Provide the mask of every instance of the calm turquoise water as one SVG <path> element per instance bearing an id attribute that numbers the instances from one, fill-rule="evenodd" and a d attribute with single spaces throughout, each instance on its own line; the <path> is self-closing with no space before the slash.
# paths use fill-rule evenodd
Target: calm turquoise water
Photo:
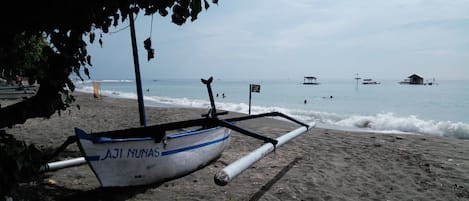
<path id="1" fill-rule="evenodd" d="M 357 85 L 355 80 L 322 81 L 320 85 L 304 85 L 300 83 L 304 80 L 248 81 L 228 81 L 215 79 L 212 85 L 214 95 L 219 94 L 215 99 L 219 109 L 248 113 L 249 89 L 249 84 L 257 84 L 261 85 L 260 93 L 252 93 L 252 114 L 274 111 L 282 112 L 304 121 L 316 121 L 319 127 L 342 129 L 362 129 L 383 132 L 407 132 L 448 136 L 464 139 L 469 139 L 469 81 L 439 81 L 437 85 L 400 85 L 397 81 L 383 81 L 378 85 Z M 209 108 L 208 97 L 206 87 L 197 79 L 191 80 L 143 80 L 143 86 L 146 106 L 173 106 Z M 103 95 L 126 98 L 136 98 L 136 92 L 135 82 L 131 80 L 100 80 L 101 91 Z M 91 81 L 77 82 L 78 91 L 92 92 Z M 222 98 L 223 93 L 226 97 Z"/>

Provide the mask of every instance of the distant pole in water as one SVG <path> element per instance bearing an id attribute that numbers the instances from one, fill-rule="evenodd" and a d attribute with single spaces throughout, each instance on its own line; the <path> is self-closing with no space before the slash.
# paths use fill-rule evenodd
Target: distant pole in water
<path id="1" fill-rule="evenodd" d="M 355 76 L 356 82 L 356 90 L 358 90 L 358 83 L 361 78 L 359 76 L 358 78 L 358 73 L 356 73 L 356 78 Z"/>
<path id="2" fill-rule="evenodd" d="M 142 92 L 142 87 L 140 73 L 138 55 L 136 40 L 135 29 L 133 14 L 132 10 L 129 14 L 130 28 L 131 35 L 131 39 L 133 54 L 134 63 L 135 71 L 136 83 L 138 99 L 139 112 L 140 120 L 140 125 L 142 126 L 146 126 L 145 112 L 144 108 L 144 104 Z"/>

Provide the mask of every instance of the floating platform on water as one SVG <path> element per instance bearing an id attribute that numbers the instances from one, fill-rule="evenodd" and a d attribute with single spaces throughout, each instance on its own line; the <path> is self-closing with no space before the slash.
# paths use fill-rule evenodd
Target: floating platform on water
<path id="1" fill-rule="evenodd" d="M 304 77 L 304 81 L 303 84 L 306 85 L 318 85 L 319 83 L 317 82 L 317 78 L 312 76 L 308 76 Z"/>

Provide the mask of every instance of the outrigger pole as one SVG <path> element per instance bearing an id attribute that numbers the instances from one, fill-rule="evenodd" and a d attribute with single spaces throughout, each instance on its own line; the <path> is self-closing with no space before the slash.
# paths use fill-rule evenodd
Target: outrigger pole
<path id="1" fill-rule="evenodd" d="M 275 150 L 276 148 L 281 146 L 286 143 L 300 135 L 303 134 L 315 126 L 315 122 L 311 122 L 305 127 L 301 127 L 294 130 L 275 139 L 279 142 L 275 145 L 271 143 L 267 143 L 243 157 L 232 163 L 219 172 L 214 176 L 214 180 L 217 185 L 224 186 L 226 185 L 239 175 L 258 161 Z"/>
<path id="2" fill-rule="evenodd" d="M 41 172 L 54 171 L 60 169 L 76 166 L 80 166 L 81 165 L 86 164 L 86 159 L 83 157 L 77 157 L 79 158 L 75 158 L 62 161 L 51 162 L 41 166 L 39 171 Z"/>

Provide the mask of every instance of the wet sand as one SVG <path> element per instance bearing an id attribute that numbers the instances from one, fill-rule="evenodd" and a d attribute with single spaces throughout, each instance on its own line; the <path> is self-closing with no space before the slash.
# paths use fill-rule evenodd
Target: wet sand
<path id="1" fill-rule="evenodd" d="M 428 135 L 382 134 L 344 131 L 315 128 L 281 147 L 277 151 L 258 162 L 226 186 L 217 186 L 213 179 L 214 175 L 228 164 L 243 156 L 262 145 L 261 141 L 232 132 L 231 144 L 217 160 L 203 168 L 186 176 L 160 184 L 122 188 L 102 188 L 90 168 L 86 165 L 78 166 L 45 173 L 37 181 L 21 184 L 17 199 L 44 200 L 244 200 L 440 200 L 469 200 L 469 141 Z M 139 125 L 137 104 L 135 100 L 119 99 L 104 97 L 100 100 L 94 99 L 91 94 L 75 93 L 77 100 L 70 109 L 48 119 L 37 118 L 28 120 L 25 124 L 6 129 L 7 133 L 31 143 L 44 150 L 57 147 L 73 134 L 73 128 L 78 127 L 88 131 L 103 131 L 134 127 Z M 180 108 L 159 108 L 154 107 L 146 109 L 148 124 L 169 122 L 197 118 L 206 113 L 208 109 Z M 238 123 L 243 127 L 256 132 L 275 137 L 297 128 L 296 124 L 269 118 L 263 118 Z M 76 145 L 72 144 L 54 160 L 68 159 L 82 156 Z M 241 114 L 231 113 L 228 116 L 236 116 Z"/>

